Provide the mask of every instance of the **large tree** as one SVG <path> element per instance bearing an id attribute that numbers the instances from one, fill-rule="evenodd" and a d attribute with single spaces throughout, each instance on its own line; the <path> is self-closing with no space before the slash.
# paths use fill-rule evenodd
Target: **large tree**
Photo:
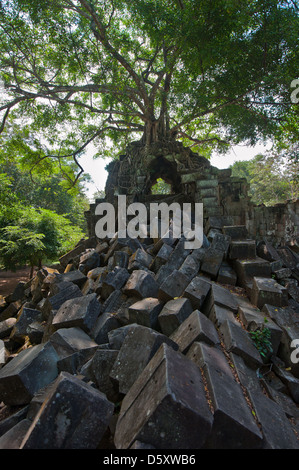
<path id="1" fill-rule="evenodd" d="M 113 153 L 123 150 L 130 141 L 138 138 L 146 151 L 155 142 L 173 142 L 177 139 L 207 157 L 214 147 L 225 151 L 231 143 L 245 142 L 252 144 L 261 139 L 273 138 L 291 109 L 291 85 L 298 71 L 298 5 L 295 0 L 36 0 L 0 0 L 0 49 L 1 75 L 4 85 L 0 108 L 2 115 L 0 126 L 3 145 L 12 138 L 26 141 L 28 162 L 32 166 L 49 164 L 49 158 L 63 166 L 68 159 L 74 160 L 82 171 L 78 158 L 91 142 L 98 146 L 98 154 L 108 155 L 107 147 L 113 142 Z"/>

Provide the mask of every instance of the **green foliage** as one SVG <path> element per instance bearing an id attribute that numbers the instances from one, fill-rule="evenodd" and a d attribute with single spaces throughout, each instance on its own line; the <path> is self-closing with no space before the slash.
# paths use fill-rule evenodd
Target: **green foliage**
<path id="1" fill-rule="evenodd" d="M 144 137 L 145 142 L 174 136 L 209 158 L 213 148 L 225 153 L 231 143 L 245 142 L 251 144 L 263 139 L 279 137 L 280 145 L 284 146 L 283 129 L 288 129 L 288 140 L 293 139 L 294 124 L 292 119 L 291 84 L 298 74 L 298 31 L 299 21 L 296 3 L 285 0 L 213 0 L 108 0 L 79 1 L 0 0 L 0 77 L 5 85 L 5 94 L 2 100 L 0 130 L 2 134 L 0 145 L 23 155 L 24 165 L 34 173 L 39 165 L 44 173 L 59 172 L 70 188 L 81 174 L 79 159 L 89 143 L 94 142 L 100 155 L 110 155 L 112 142 L 115 153 L 122 151 L 130 141 Z M 22 126 L 18 121 L 22 115 Z"/>
<path id="2" fill-rule="evenodd" d="M 254 204 L 258 204 L 273 205 L 279 203 L 284 203 L 289 200 L 293 200 L 299 198 L 299 182 L 298 178 L 299 168 L 299 161 L 298 163 L 292 159 L 284 159 L 281 154 L 271 153 L 267 155 L 258 155 L 251 160 L 247 161 L 237 161 L 231 167 L 233 176 L 246 178 L 250 185 L 249 194 Z"/>
<path id="3" fill-rule="evenodd" d="M 271 330 L 267 327 L 264 326 L 266 325 L 262 325 L 259 329 L 258 327 L 255 331 L 250 332 L 250 336 L 253 341 L 254 344 L 260 353 L 262 357 L 266 357 L 269 353 L 273 352 L 273 350 L 271 340 Z"/>
<path id="4" fill-rule="evenodd" d="M 6 269 L 14 269 L 28 263 L 32 266 L 36 266 L 41 264 L 43 260 L 57 261 L 57 258 L 72 248 L 84 235 L 80 228 L 72 225 L 68 219 L 49 210 L 20 207 L 16 220 L 11 217 L 11 224 L 1 229 L 0 248 L 0 264 Z"/>
<path id="5" fill-rule="evenodd" d="M 159 178 L 156 183 L 156 184 L 152 186 L 152 188 L 151 193 L 154 195 L 165 195 L 170 194 L 172 193 L 172 189 L 170 184 L 166 183 L 163 179 Z"/>
<path id="6" fill-rule="evenodd" d="M 38 265 L 39 261 L 43 256 L 45 246 L 42 241 L 45 235 L 38 233 L 36 233 L 20 226 L 8 226 L 0 230 L 0 259 L 2 266 L 6 269 L 14 269 L 18 266 L 26 265 L 28 263 L 32 266 Z"/>

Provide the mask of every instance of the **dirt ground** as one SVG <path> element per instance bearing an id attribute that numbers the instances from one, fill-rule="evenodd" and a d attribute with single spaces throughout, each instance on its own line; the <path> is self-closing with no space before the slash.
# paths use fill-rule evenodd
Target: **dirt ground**
<path id="1" fill-rule="evenodd" d="M 21 269 L 20 269 L 15 272 L 11 271 L 0 271 L 0 295 L 6 296 L 13 292 L 14 288 L 15 288 L 19 281 L 23 281 L 27 282 L 29 279 L 30 271 L 30 267 L 25 267 Z"/>

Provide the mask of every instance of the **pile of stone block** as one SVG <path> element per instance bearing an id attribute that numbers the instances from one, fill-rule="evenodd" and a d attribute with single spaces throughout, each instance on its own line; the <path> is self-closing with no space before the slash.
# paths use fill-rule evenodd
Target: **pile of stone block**
<path id="1" fill-rule="evenodd" d="M 42 268 L 32 280 L 18 284 L 15 290 L 0 302 L 0 336 L 4 359 L 0 367 L 0 448 L 29 449 L 66 448 L 79 449 L 192 449 L 299 448 L 299 371 L 294 340 L 299 343 L 299 321 L 298 255 L 288 247 L 275 248 L 266 241 L 258 244 L 249 238 L 245 226 L 229 225 L 224 217 L 210 217 L 204 247 L 195 250 L 185 249 L 185 238 L 125 239 L 98 240 L 94 237 L 84 241 L 60 259 L 60 269 Z M 269 332 L 267 355 L 259 347 L 254 333 Z"/>

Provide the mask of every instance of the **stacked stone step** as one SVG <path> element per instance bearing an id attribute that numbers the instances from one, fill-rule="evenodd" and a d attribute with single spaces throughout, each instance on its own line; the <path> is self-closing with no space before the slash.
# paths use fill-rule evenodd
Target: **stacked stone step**
<path id="1" fill-rule="evenodd" d="M 164 238 L 136 240 L 126 239 L 87 240 L 61 258 L 60 270 L 44 268 L 27 285 L 20 285 L 0 306 L 0 333 L 5 346 L 6 358 L 0 370 L 0 413 L 17 411 L 0 422 L 0 448 L 97 448 L 138 449 L 299 448 L 295 431 L 298 418 L 299 388 L 299 372 L 296 366 L 286 372 L 290 353 L 289 340 L 297 334 L 295 312 L 290 305 L 287 312 L 280 304 L 281 299 L 253 275 L 250 297 L 243 288 L 242 295 L 232 287 L 244 278 L 234 271 L 237 261 L 236 255 L 251 262 L 257 261 L 255 245 L 248 239 L 243 227 L 226 225 L 209 237 L 202 248 L 191 250 L 185 248 L 185 239 Z M 261 355 L 251 333 L 265 327 L 269 328 L 271 349 L 266 355 Z M 266 305 L 261 300 L 262 288 L 265 293 Z M 246 270 L 244 286 L 249 282 Z"/>

